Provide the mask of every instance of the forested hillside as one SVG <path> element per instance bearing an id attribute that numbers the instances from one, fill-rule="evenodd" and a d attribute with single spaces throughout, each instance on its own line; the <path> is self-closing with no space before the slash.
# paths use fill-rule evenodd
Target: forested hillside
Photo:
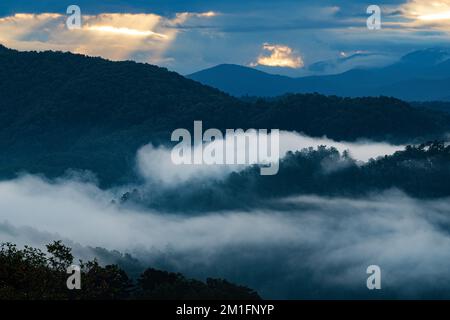
<path id="1" fill-rule="evenodd" d="M 143 144 L 151 143 L 170 144 L 170 133 L 177 128 L 192 128 L 194 120 L 202 120 L 205 128 L 273 128 L 303 132 L 308 135 L 319 136 L 325 135 L 335 140 L 352 140 L 363 138 L 396 142 L 413 142 L 442 137 L 450 129 L 450 115 L 436 111 L 413 108 L 406 103 L 396 99 L 383 97 L 354 99 L 322 96 L 317 94 L 290 95 L 270 100 L 243 101 L 159 67 L 131 62 L 113 62 L 102 59 L 57 52 L 20 52 L 0 46 L 0 178 L 12 177 L 19 172 L 42 173 L 50 177 L 60 176 L 69 168 L 93 171 L 98 176 L 103 186 L 121 183 L 132 178 L 136 152 Z"/>

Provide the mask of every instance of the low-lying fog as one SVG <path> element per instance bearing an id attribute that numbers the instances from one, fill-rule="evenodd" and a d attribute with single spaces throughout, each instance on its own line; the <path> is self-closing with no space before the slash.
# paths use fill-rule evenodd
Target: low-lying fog
<path id="1" fill-rule="evenodd" d="M 123 207 L 110 201 L 120 196 L 120 190 L 100 190 L 94 183 L 65 179 L 49 181 L 35 176 L 26 175 L 14 180 L 0 182 L 0 241 L 40 246 L 53 240 L 62 239 L 76 249 L 77 255 L 86 258 L 96 254 L 92 247 L 98 247 L 130 253 L 146 265 L 182 273 L 195 278 L 220 277 L 254 288 L 265 298 L 345 298 L 398 297 L 409 298 L 432 297 L 450 297 L 450 199 L 441 199 L 429 201 L 413 199 L 396 190 L 391 190 L 362 199 L 332 198 L 300 195 L 286 199 L 277 199 L 270 209 L 240 210 L 224 212 L 208 212 L 193 216 L 164 213 L 149 209 L 132 209 Z M 371 143 L 345 144 L 323 139 L 314 139 L 293 133 L 285 133 L 282 140 L 283 150 L 294 150 L 323 144 L 349 150 L 353 156 L 362 161 L 381 155 L 392 153 L 402 147 Z M 177 177 L 166 171 L 171 165 L 163 162 L 165 156 L 155 161 L 153 151 L 164 155 L 169 151 L 148 146 L 141 150 L 138 157 L 144 177 L 173 183 Z M 376 264 L 382 269 L 382 291 L 373 292 L 366 289 L 366 267 Z"/>

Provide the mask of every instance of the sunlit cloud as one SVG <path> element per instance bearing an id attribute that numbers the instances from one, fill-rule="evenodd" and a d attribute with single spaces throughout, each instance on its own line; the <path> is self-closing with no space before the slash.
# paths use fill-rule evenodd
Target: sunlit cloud
<path id="1" fill-rule="evenodd" d="M 408 3 L 402 6 L 402 11 L 404 14 L 404 16 L 412 20 L 415 25 L 431 24 L 436 27 L 444 26 L 448 26 L 450 23 L 450 0 L 431 1 L 421 0 L 410 0 Z"/>
<path id="2" fill-rule="evenodd" d="M 212 11 L 203 13 L 186 13 L 176 14 L 173 18 L 169 18 L 154 14 L 122 14 L 116 13 L 112 14 L 106 13 L 95 15 L 82 15 L 82 28 L 69 30 L 66 26 L 67 15 L 50 13 L 36 14 L 17 14 L 0 19 L 0 43 L 9 47 L 21 50 L 54 50 L 67 51 L 94 56 L 99 56 L 113 60 L 125 60 L 129 59 L 157 64 L 173 62 L 173 58 L 164 55 L 175 40 L 179 31 L 177 27 L 191 19 L 208 19 L 218 14 Z"/>
<path id="3" fill-rule="evenodd" d="M 199 13 L 198 16 L 201 17 L 214 17 L 218 15 L 219 14 L 213 11 L 208 11 L 210 12 Z"/>
<path id="4" fill-rule="evenodd" d="M 290 47 L 283 45 L 274 45 L 266 43 L 263 46 L 263 50 L 268 51 L 271 55 L 265 55 L 263 54 L 258 57 L 257 62 L 251 64 L 251 66 L 255 66 L 260 65 L 276 67 L 301 68 L 304 64 L 302 57 L 294 52 Z"/>
<path id="5" fill-rule="evenodd" d="M 431 21 L 435 20 L 450 19 L 450 12 L 444 12 L 442 13 L 431 14 L 425 15 L 418 16 L 419 20 Z"/>
<path id="6" fill-rule="evenodd" d="M 146 37 L 150 36 L 154 36 L 158 38 L 166 39 L 167 35 L 162 34 L 151 31 L 145 31 L 133 29 L 125 28 L 118 28 L 111 26 L 91 26 L 84 28 L 87 30 L 103 32 L 108 33 L 112 33 L 131 36 Z"/>
<path id="7" fill-rule="evenodd" d="M 166 26 L 171 27 L 183 26 L 185 23 L 190 22 L 198 22 L 199 20 L 208 19 L 219 16 L 221 14 L 220 13 L 212 11 L 209 11 L 200 13 L 194 12 L 180 12 L 175 14 L 175 18 L 172 19 L 167 21 Z"/>

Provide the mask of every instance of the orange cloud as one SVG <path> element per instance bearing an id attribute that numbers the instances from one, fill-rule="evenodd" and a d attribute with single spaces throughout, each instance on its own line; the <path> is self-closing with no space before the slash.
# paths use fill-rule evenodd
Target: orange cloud
<path id="1" fill-rule="evenodd" d="M 257 62 L 251 64 L 251 66 L 261 65 L 268 66 L 278 67 L 299 68 L 303 67 L 304 63 L 302 57 L 294 52 L 290 47 L 283 45 L 274 45 L 266 43 L 263 46 L 263 50 L 268 51 L 271 55 L 261 55 L 258 57 Z"/>
<path id="2" fill-rule="evenodd" d="M 402 10 L 405 16 L 413 21 L 413 25 L 427 25 L 431 24 L 436 27 L 448 27 L 450 24 L 450 0 L 431 1 L 427 0 L 410 0 L 409 2 L 402 6 Z"/>
<path id="3" fill-rule="evenodd" d="M 178 14 L 172 19 L 154 14 L 122 14 L 116 13 L 112 14 L 82 15 L 82 28 L 69 30 L 66 26 L 67 15 L 49 13 L 37 14 L 17 14 L 0 19 L 0 43 L 10 47 L 22 50 L 55 50 L 68 51 L 95 56 L 101 56 L 113 60 L 122 60 L 134 58 L 133 53 L 140 52 L 138 60 L 145 62 L 155 63 L 171 61 L 171 57 L 165 57 L 164 54 L 176 38 L 179 31 L 176 26 L 184 23 L 189 19 L 195 18 L 199 19 L 215 17 L 216 13 L 212 12 L 204 13 L 188 13 Z"/>

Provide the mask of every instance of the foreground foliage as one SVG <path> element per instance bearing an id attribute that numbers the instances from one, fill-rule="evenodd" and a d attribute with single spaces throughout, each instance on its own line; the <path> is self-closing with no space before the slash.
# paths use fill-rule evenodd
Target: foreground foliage
<path id="1" fill-rule="evenodd" d="M 261 299 L 256 292 L 246 287 L 235 285 L 225 280 L 208 278 L 205 282 L 185 278 L 182 274 L 157 270 L 150 268 L 144 271 L 135 282 L 130 278 L 126 272 L 116 265 L 101 266 L 97 260 L 77 263 L 81 268 L 81 290 L 69 290 L 66 285 L 67 278 L 71 275 L 66 273 L 67 267 L 73 264 L 74 258 L 70 249 L 59 241 L 55 241 L 54 243 L 47 245 L 47 254 L 39 249 L 27 246 L 22 249 L 11 243 L 2 243 L 0 251 L 0 299 L 53 299 L 63 300 L 72 299 L 252 299 Z"/>

